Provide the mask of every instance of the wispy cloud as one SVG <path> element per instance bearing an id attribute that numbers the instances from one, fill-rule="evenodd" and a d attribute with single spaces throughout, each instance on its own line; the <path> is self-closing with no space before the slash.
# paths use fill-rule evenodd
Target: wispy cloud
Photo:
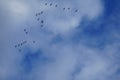
<path id="1" fill-rule="evenodd" d="M 109 17 L 103 21 L 106 8 L 102 0 L 76 0 L 72 1 L 64 0 L 49 0 L 45 1 L 39 0 L 29 0 L 29 2 L 25 0 L 4 0 L 0 2 L 0 11 L 1 9 L 0 18 L 1 16 L 0 23 L 0 76 L 0 80 L 41 80 L 39 79 L 46 80 L 111 80 L 120 79 L 119 66 L 120 66 L 119 61 L 120 56 L 119 53 L 119 32 L 111 26 L 115 26 L 112 22 L 112 17 Z M 27 41 L 25 45 L 15 48 L 15 45 L 23 42 Z M 40 11 L 44 11 L 42 15 L 36 16 L 36 13 L 42 12 Z M 116 23 L 118 18 L 115 18 L 114 23 Z M 43 27 L 40 25 L 43 24 Z M 43 22 L 41 23 L 41 19 Z M 47 3 L 47 5 L 44 4 Z"/>

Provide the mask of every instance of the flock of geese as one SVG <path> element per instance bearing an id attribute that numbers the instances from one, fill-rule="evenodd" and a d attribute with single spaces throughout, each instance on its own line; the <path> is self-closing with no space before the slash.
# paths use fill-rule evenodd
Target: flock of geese
<path id="1" fill-rule="evenodd" d="M 35 13 L 35 17 L 36 16 L 38 23 L 39 21 L 41 25 L 40 26 L 40 27 L 44 27 L 44 23 L 45 23 L 44 19 L 40 19 L 39 16 L 41 16 L 46 12 L 43 11 L 39 11 L 41 12 Z M 26 40 L 24 41 L 23 41 L 15 45 L 14 47 L 18 49 L 19 53 L 20 52 L 23 50 L 21 49 L 24 45 L 28 44 L 28 41 Z M 44 5 L 50 7 L 52 6 L 56 8 L 59 6 L 57 4 L 49 3 L 44 3 Z M 67 7 L 64 7 L 60 8 L 64 11 L 67 10 L 71 10 L 71 8 L 69 7 L 65 8 Z M 23 29 L 24 33 L 27 35 L 30 33 L 26 30 L 28 29 Z M 76 9 L 72 11 L 74 11 L 74 13 L 80 12 L 78 11 L 80 10 Z M 33 44 L 37 43 L 35 42 L 37 41 L 32 41 Z"/>

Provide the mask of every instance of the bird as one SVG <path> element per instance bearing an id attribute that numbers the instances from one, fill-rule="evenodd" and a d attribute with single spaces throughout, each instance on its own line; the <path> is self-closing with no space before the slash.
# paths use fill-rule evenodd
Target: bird
<path id="1" fill-rule="evenodd" d="M 41 14 L 43 14 L 43 11 L 41 11 Z"/>
<path id="2" fill-rule="evenodd" d="M 65 8 L 62 9 L 65 10 Z"/>
<path id="3" fill-rule="evenodd" d="M 23 41 L 22 43 L 23 45 L 27 43 L 27 41 Z"/>
<path id="4" fill-rule="evenodd" d="M 57 5 L 54 6 L 57 7 Z"/>
<path id="5" fill-rule="evenodd" d="M 44 4 L 47 5 L 47 3 Z"/>
<path id="6" fill-rule="evenodd" d="M 52 6 L 52 3 L 49 5 Z"/>
<path id="7" fill-rule="evenodd" d="M 20 47 L 20 44 L 18 44 L 18 47 Z"/>
<path id="8" fill-rule="evenodd" d="M 17 45 L 15 45 L 15 48 L 17 48 Z"/>
<path id="9" fill-rule="evenodd" d="M 26 29 L 23 30 L 26 32 Z"/>
<path id="10" fill-rule="evenodd" d="M 27 34 L 28 34 L 28 32 L 24 32 Z"/>
<path id="11" fill-rule="evenodd" d="M 43 19 L 42 21 L 41 19 L 41 23 L 44 23 Z"/>
<path id="12" fill-rule="evenodd" d="M 70 8 L 67 9 L 70 10 Z"/>
<path id="13" fill-rule="evenodd" d="M 76 12 L 78 12 L 77 8 L 75 11 Z"/>
<path id="14" fill-rule="evenodd" d="M 21 42 L 21 47 L 23 45 Z"/>
<path id="15" fill-rule="evenodd" d="M 35 43 L 35 41 L 32 42 Z"/>

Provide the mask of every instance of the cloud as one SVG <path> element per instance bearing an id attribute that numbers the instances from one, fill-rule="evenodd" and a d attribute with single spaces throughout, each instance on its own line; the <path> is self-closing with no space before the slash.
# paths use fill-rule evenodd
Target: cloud
<path id="1" fill-rule="evenodd" d="M 39 79 L 46 80 L 97 80 L 115 80 L 117 77 L 119 80 L 119 65 L 120 67 L 119 60 L 119 35 L 118 31 L 115 33 L 116 29 L 112 28 L 111 25 L 116 26 L 111 23 L 111 17 L 108 18 L 108 22 L 105 22 L 103 19 L 105 7 L 102 0 L 76 0 L 72 1 L 64 0 L 57 0 L 53 1 L 49 0 L 45 1 L 35 0 L 29 0 L 29 2 L 25 0 L 13 0 L 9 1 L 5 0 L 0 2 L 0 11 L 1 9 L 0 18 L 1 16 L 0 23 L 1 27 L 0 28 L 0 79 L 3 80 L 41 80 Z M 37 21 L 38 17 L 35 17 L 36 12 L 37 13 L 41 11 L 45 13 L 39 17 L 41 21 L 42 20 L 46 20 L 43 28 L 40 27 L 41 23 Z M 27 40 L 27 44 L 19 48 L 15 48 L 15 45 Z M 25 28 L 28 32 L 27 36 L 24 32 Z M 47 7 L 52 2 L 54 4 L 50 7 Z M 53 7 L 56 3 L 58 6 L 57 8 Z M 79 12 L 75 13 L 75 11 L 77 8 Z M 65 10 L 69 7 L 71 10 Z M 44 6 L 47 1 L 48 5 Z M 101 26 L 102 25 L 106 28 L 102 28 Z M 66 9 L 63 11 L 64 6 Z M 32 42 L 35 41 L 35 43 Z M 21 50 L 21 52 L 18 51 Z"/>
<path id="2" fill-rule="evenodd" d="M 42 18 L 44 18 L 46 23 L 47 23 L 46 26 L 48 26 L 46 29 L 54 33 L 57 33 L 64 34 L 77 27 L 79 26 L 81 25 L 79 25 L 84 17 L 86 17 L 91 20 L 99 17 L 100 13 L 101 15 L 103 11 L 103 8 L 102 1 L 98 0 L 91 0 L 93 1 L 88 0 L 86 1 L 82 0 L 78 1 L 79 0 L 74 1 L 70 1 L 64 0 L 60 1 L 39 1 L 35 0 L 35 1 L 30 0 L 29 2 L 25 1 L 13 0 L 12 1 L 8 3 L 8 1 L 6 0 L 7 1 L 3 1 L 3 5 L 4 3 L 7 7 L 8 5 L 7 11 L 10 13 L 8 14 L 9 13 L 5 14 L 10 16 L 9 19 L 11 19 L 12 18 L 13 20 L 12 24 L 15 24 L 14 21 L 16 22 L 21 23 L 19 22 L 23 22 L 27 19 L 28 20 L 30 20 L 34 18 L 30 16 L 33 16 L 33 12 L 35 14 L 36 12 L 40 12 L 42 10 L 47 15 L 43 15 Z M 52 8 L 44 6 L 45 2 L 47 2 L 49 4 L 52 2 L 54 7 L 56 3 L 57 5 L 58 3 L 58 7 L 56 8 L 52 7 Z M 64 6 L 67 9 L 69 6 L 70 10 L 67 10 L 63 11 Z M 36 24 L 34 23 L 30 24 L 33 26 Z M 75 10 L 78 10 L 77 14 L 76 12 L 75 14 Z M 95 6 L 92 6 L 93 5 Z M 39 7 L 40 6 L 42 7 Z"/>

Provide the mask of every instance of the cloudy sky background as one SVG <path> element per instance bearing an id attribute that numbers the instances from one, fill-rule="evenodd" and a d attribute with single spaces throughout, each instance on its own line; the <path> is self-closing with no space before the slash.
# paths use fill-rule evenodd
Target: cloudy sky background
<path id="1" fill-rule="evenodd" d="M 120 21 L 120 1 L 118 0 L 60 0 L 5 0 L 0 0 L 0 80 L 119 80 L 120 78 Z M 36 20 L 39 18 L 34 15 L 39 12 L 42 11 L 45 13 L 43 15 L 39 16 L 40 20 L 44 20 L 44 27 L 40 27 L 41 23 Z M 27 40 L 27 44 L 15 49 L 15 45 Z M 45 3 L 54 4 L 50 7 L 49 5 L 45 6 Z M 64 6 L 66 8 L 70 7 L 70 10 L 63 10 Z M 25 34 L 24 29 L 28 31 L 27 35 Z M 74 12 L 77 8 L 79 12 Z M 57 8 L 55 7 L 56 3 L 58 6 Z M 32 42 L 35 41 L 35 43 Z M 18 51 L 21 50 L 21 52 Z"/>

